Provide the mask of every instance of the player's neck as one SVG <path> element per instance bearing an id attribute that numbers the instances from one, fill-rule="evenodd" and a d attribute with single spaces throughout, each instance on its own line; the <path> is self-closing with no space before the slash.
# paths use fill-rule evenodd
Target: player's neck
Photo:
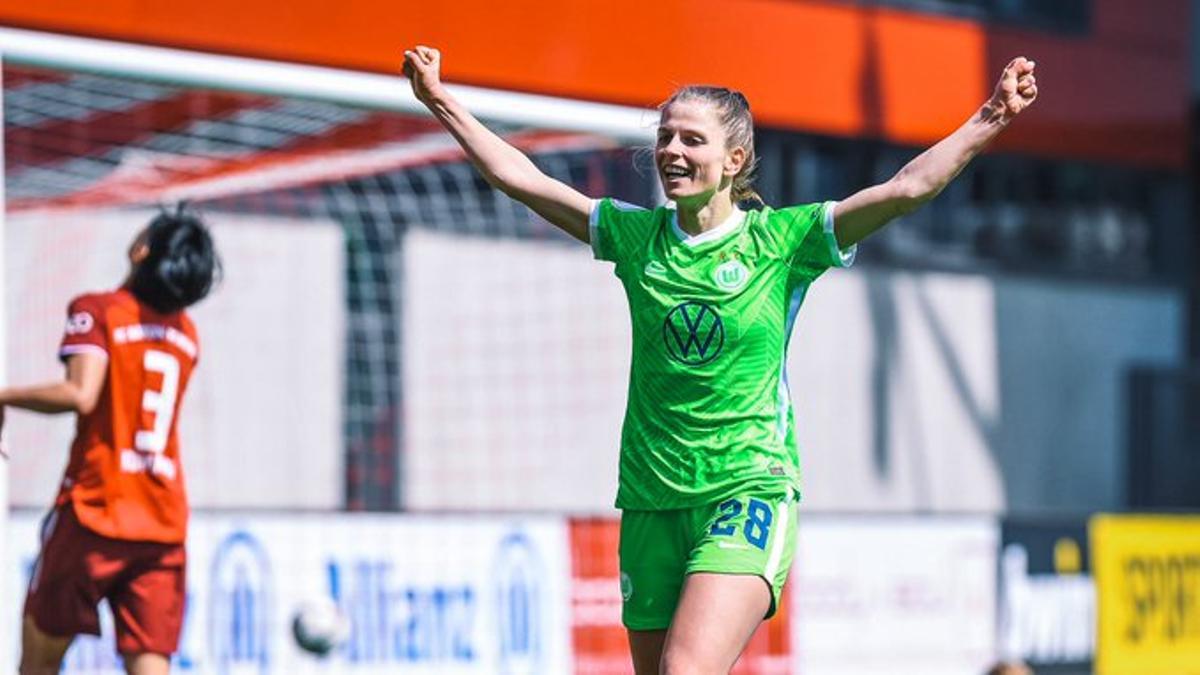
<path id="1" fill-rule="evenodd" d="M 733 212 L 734 208 L 732 201 L 715 196 L 706 203 L 699 205 L 677 204 L 677 215 L 679 227 L 689 235 L 697 235 L 715 228 L 724 223 Z"/>

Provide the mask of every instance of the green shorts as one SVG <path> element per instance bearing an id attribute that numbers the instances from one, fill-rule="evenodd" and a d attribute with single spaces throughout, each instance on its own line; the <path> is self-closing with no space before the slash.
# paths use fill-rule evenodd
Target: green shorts
<path id="1" fill-rule="evenodd" d="M 770 494 L 752 493 L 740 494 L 714 505 L 677 510 L 647 511 L 626 510 L 621 517 L 619 552 L 624 625 L 631 630 L 660 630 L 669 626 L 678 601 L 685 575 L 697 572 L 754 575 L 764 578 L 772 593 L 772 603 L 764 619 L 771 617 L 777 609 L 794 554 L 798 500 L 791 489 L 781 493 Z"/>

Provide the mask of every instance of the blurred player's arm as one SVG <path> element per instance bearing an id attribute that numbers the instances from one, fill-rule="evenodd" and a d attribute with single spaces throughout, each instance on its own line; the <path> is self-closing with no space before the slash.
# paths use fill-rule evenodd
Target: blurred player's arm
<path id="1" fill-rule="evenodd" d="M 895 218 L 915 210 L 938 195 L 952 179 L 1008 125 L 1014 117 L 1031 104 L 1037 96 L 1034 62 L 1019 56 L 1006 66 L 990 99 L 963 125 L 904 166 L 894 177 L 884 183 L 864 189 L 838 203 L 834 212 L 834 230 L 840 247 L 845 248 L 857 243 Z"/>
<path id="2" fill-rule="evenodd" d="M 0 408 L 10 406 L 42 413 L 57 413 L 72 412 L 80 414 L 88 414 L 94 410 L 103 388 L 107 372 L 107 357 L 101 354 L 87 352 L 69 355 L 66 361 L 66 373 L 63 380 L 36 385 L 0 389 Z"/>
<path id="3" fill-rule="evenodd" d="M 440 81 L 440 54 L 437 50 L 418 45 L 412 50 L 405 52 L 404 73 L 410 80 L 415 95 L 456 139 L 473 164 L 489 184 L 524 204 L 550 222 L 582 242 L 589 242 L 588 220 L 593 201 L 566 184 L 545 174 L 523 153 L 486 128 L 447 91 Z"/>

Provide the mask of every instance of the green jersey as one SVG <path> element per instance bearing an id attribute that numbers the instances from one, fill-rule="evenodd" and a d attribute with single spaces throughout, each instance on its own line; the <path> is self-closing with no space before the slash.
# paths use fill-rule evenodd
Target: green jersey
<path id="1" fill-rule="evenodd" d="M 828 267 L 851 265 L 855 250 L 839 251 L 833 233 L 833 201 L 775 210 L 736 211 L 722 226 L 691 237 L 678 226 L 675 210 L 665 207 L 648 210 L 606 198 L 593 203 L 589 233 L 595 257 L 615 263 L 615 274 L 623 283 L 630 307 L 633 343 L 627 410 L 622 431 L 617 508 L 647 510 L 686 508 L 714 502 L 746 490 L 799 488 L 799 461 L 792 406 L 785 373 L 786 352 L 792 326 L 810 283 Z"/>

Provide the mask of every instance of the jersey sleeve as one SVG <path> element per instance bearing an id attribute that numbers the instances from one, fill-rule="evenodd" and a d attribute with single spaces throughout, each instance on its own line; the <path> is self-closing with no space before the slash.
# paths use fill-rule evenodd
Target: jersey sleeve
<path id="1" fill-rule="evenodd" d="M 59 359 L 65 362 L 69 356 L 81 353 L 95 353 L 107 356 L 109 348 L 105 315 L 102 304 L 96 296 L 84 295 L 73 299 L 68 305 L 66 322 L 59 350 Z"/>
<path id="2" fill-rule="evenodd" d="M 792 216 L 792 225 L 789 229 L 790 237 L 792 267 L 808 276 L 815 278 L 830 267 L 848 267 L 852 265 L 857 252 L 857 244 L 844 249 L 839 247 L 834 231 L 834 211 L 837 201 L 827 201 L 823 203 L 787 208 L 782 210 Z"/>
<path id="3" fill-rule="evenodd" d="M 594 257 L 599 260 L 611 261 L 619 265 L 633 255 L 653 232 L 654 222 L 654 211 L 613 199 L 606 198 L 593 201 L 589 222 L 589 234 Z"/>

